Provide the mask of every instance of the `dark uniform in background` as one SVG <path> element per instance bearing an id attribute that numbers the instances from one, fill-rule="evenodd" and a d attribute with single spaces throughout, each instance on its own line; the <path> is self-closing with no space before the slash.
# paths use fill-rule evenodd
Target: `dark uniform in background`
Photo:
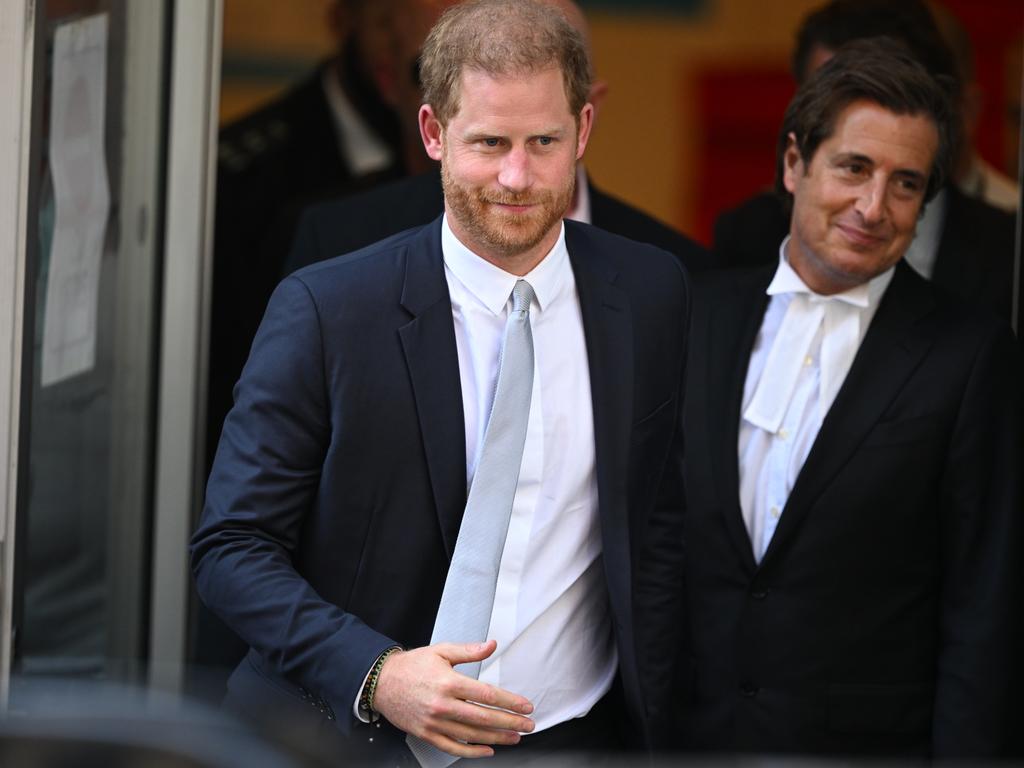
<path id="1" fill-rule="evenodd" d="M 346 92 L 363 118 L 383 142 L 393 148 L 393 164 L 369 175 L 358 176 L 341 155 L 339 130 L 329 108 L 322 82 L 324 71 L 321 67 L 314 75 L 266 107 L 224 128 L 219 141 L 211 333 L 208 464 L 225 415 L 231 406 L 231 390 L 237 380 L 269 298 L 280 277 L 301 210 L 312 202 L 361 190 L 386 179 L 397 178 L 403 171 L 398 159 L 398 123 L 393 114 L 356 75 L 347 76 Z"/>

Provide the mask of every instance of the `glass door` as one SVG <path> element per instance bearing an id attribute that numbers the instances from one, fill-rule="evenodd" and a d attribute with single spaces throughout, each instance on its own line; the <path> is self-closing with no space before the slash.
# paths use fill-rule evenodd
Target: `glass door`
<path id="1" fill-rule="evenodd" d="M 147 662 L 158 361 L 159 357 L 169 68 L 168 52 L 170 4 L 167 0 L 49 0 L 35 4 L 34 38 L 26 217 L 25 266 L 12 627 L 11 708 L 18 709 L 19 683 L 51 678 L 134 682 L 144 680 Z"/>

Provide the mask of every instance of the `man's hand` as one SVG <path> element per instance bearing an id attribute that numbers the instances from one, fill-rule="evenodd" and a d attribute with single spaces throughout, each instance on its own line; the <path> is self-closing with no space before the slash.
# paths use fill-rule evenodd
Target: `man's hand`
<path id="1" fill-rule="evenodd" d="M 492 640 L 478 644 L 460 644 L 444 643 L 393 654 L 385 662 L 380 672 L 372 706 L 393 725 L 448 753 L 461 757 L 486 757 L 493 754 L 490 744 L 516 744 L 520 739 L 519 732 L 531 732 L 535 722 L 524 716 L 533 712 L 533 705 L 523 697 L 463 675 L 453 670 L 454 665 L 486 659 L 494 652 L 497 643 Z"/>

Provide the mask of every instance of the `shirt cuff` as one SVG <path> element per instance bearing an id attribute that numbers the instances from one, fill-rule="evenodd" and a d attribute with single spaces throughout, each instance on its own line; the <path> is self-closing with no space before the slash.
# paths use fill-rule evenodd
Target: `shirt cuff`
<path id="1" fill-rule="evenodd" d="M 381 718 L 379 714 L 375 712 L 361 708 L 360 704 L 371 675 L 381 658 L 395 650 L 401 650 L 401 646 L 394 645 L 384 650 L 373 662 L 368 669 L 364 678 L 364 682 L 358 691 L 354 701 L 352 710 L 355 717 L 361 722 L 368 724 L 375 722 Z"/>

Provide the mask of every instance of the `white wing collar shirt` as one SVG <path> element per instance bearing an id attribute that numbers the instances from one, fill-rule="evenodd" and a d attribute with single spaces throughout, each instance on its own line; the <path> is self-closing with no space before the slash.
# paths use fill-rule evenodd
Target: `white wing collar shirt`
<path id="1" fill-rule="evenodd" d="M 480 679 L 523 695 L 534 703 L 536 732 L 587 713 L 610 688 L 617 666 L 602 560 L 602 549 L 598 517 L 592 406 L 588 362 L 578 295 L 565 243 L 563 227 L 556 244 L 536 268 L 524 277 L 537 295 L 529 314 L 535 350 L 535 376 L 523 458 L 499 571 L 488 637 L 497 641 L 497 652 L 481 665 Z M 516 277 L 477 256 L 456 238 L 445 216 L 441 234 L 445 272 L 451 300 L 460 371 L 466 433 L 467 485 L 475 473 L 498 373 L 498 358 Z"/>
<path id="2" fill-rule="evenodd" d="M 752 351 L 745 380 L 738 447 L 741 509 L 756 561 L 760 562 L 771 540 L 792 489 L 827 414 L 851 366 L 873 316 L 893 274 L 893 267 L 870 281 L 838 294 L 825 296 L 812 292 L 789 264 L 786 255 L 788 236 L 780 247 L 779 267 L 766 291 L 771 298 Z"/>

